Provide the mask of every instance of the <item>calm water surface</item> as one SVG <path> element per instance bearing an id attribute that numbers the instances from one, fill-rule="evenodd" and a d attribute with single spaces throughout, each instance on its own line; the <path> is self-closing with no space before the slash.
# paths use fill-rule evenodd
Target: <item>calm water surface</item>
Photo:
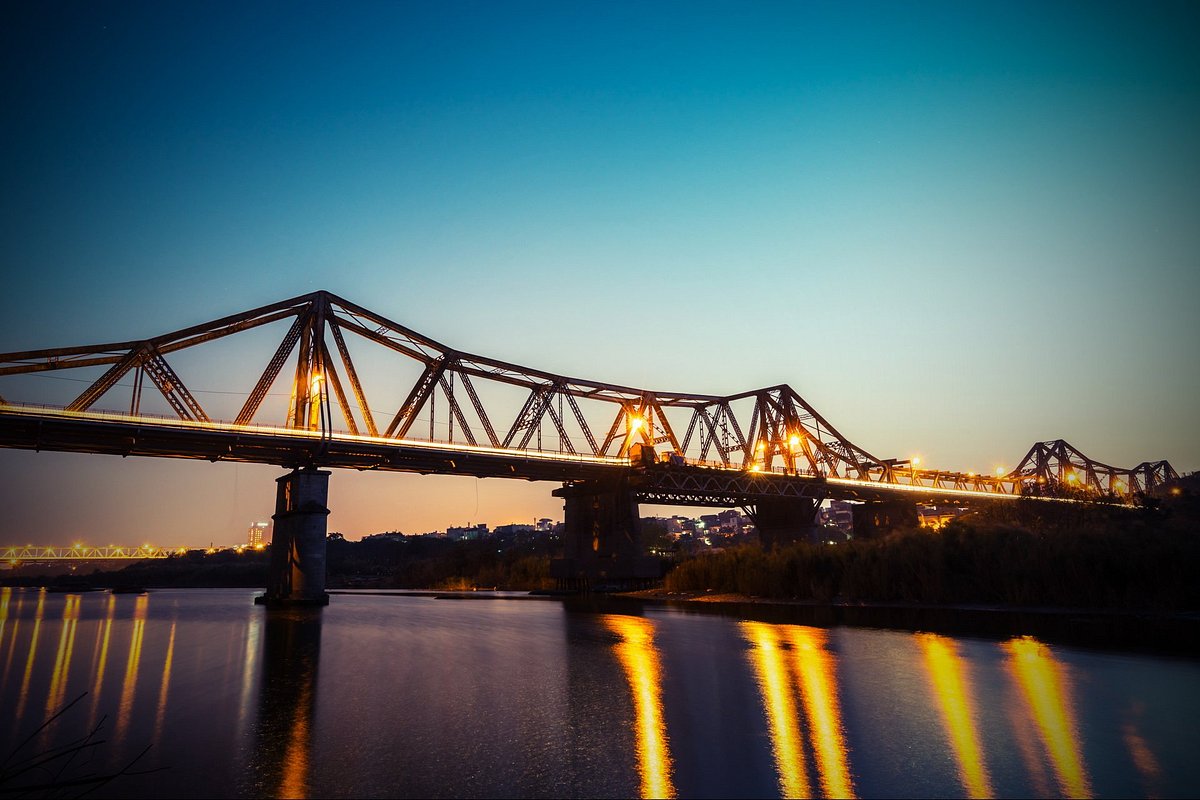
<path id="1" fill-rule="evenodd" d="M 1195 756 L 1200 715 L 1200 661 L 1049 646 L 1029 636 L 997 641 L 863 628 L 821 628 L 630 605 L 625 613 L 546 600 L 466 600 L 340 594 L 323 611 L 280 613 L 254 606 L 250 590 L 164 590 L 141 596 L 0 589 L 0 757 L 10 775 L 20 763 L 79 741 L 99 725 L 94 741 L 67 764 L 20 775 L 21 781 L 75 780 L 118 771 L 150 746 L 131 770 L 91 796 L 488 796 L 857 796 L 861 797 L 1052 796 L 1189 796 L 1200 792 L 1200 760 Z M 81 698 L 48 727 L 37 727 L 76 698 Z"/>

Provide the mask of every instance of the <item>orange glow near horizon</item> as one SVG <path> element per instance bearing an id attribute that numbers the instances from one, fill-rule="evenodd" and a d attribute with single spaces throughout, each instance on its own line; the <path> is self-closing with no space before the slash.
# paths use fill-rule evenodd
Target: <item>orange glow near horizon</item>
<path id="1" fill-rule="evenodd" d="M 956 643 L 951 639 L 933 634 L 924 633 L 915 635 L 923 654 L 931 688 L 959 767 L 960 777 L 967 796 L 973 798 L 991 798 L 994 794 L 980 745 L 972 700 L 968 666 L 958 653 Z"/>
<path id="2" fill-rule="evenodd" d="M 1080 749 L 1070 696 L 1069 677 L 1065 668 L 1053 656 L 1049 648 L 1032 637 L 1024 637 L 1007 642 L 1001 646 L 1010 656 L 1006 666 L 1012 679 L 1017 686 L 1035 724 L 1039 736 L 1053 767 L 1062 794 L 1074 798 L 1091 797 L 1092 791 Z"/>
<path id="3" fill-rule="evenodd" d="M 661 665 L 653 642 L 655 625 L 645 618 L 620 615 L 604 615 L 601 619 L 605 626 L 622 640 L 614 648 L 632 690 L 636 724 L 638 765 L 641 781 L 641 794 L 643 798 L 668 798 L 676 796 L 671 776 L 673 767 L 663 712 L 661 696 Z"/>
<path id="4" fill-rule="evenodd" d="M 740 623 L 743 635 L 751 646 L 748 655 L 755 672 L 768 725 L 775 760 L 781 795 L 786 798 L 809 797 L 810 792 L 795 697 L 777 627 L 765 623 L 744 621 Z"/>

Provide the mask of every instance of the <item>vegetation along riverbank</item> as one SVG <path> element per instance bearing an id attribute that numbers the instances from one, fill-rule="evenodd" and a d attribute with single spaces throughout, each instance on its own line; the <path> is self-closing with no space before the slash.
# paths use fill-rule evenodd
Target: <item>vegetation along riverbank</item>
<path id="1" fill-rule="evenodd" d="M 855 539 L 835 545 L 798 543 L 766 551 L 753 544 L 676 559 L 656 595 L 673 599 L 751 599 L 762 601 L 841 604 L 896 603 L 941 606 L 969 605 L 1139 610 L 1149 612 L 1200 612 L 1200 496 L 1188 493 L 1135 508 L 1024 500 L 996 505 L 961 516 L 938 531 L 915 528 L 872 539 Z M 430 537 L 374 537 L 353 543 L 333 534 L 328 549 L 329 588 L 542 590 L 554 588 L 548 567 L 562 546 L 555 537 L 452 541 Z M 120 570 L 9 576 L 7 584 L 67 588 L 106 587 L 261 587 L 266 583 L 268 552 L 192 552 L 171 558 L 137 563 Z"/>

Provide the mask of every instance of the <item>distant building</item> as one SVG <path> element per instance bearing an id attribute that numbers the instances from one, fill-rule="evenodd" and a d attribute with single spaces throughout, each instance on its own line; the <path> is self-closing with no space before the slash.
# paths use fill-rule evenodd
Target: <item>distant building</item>
<path id="1" fill-rule="evenodd" d="M 405 534 L 399 531 L 393 531 L 389 532 L 383 532 L 364 536 L 360 541 L 402 541 L 406 538 Z"/>
<path id="2" fill-rule="evenodd" d="M 822 508 L 820 512 L 820 522 L 826 526 L 838 528 L 846 532 L 853 531 L 853 504 L 845 501 L 832 500 L 827 508 Z"/>
<path id="3" fill-rule="evenodd" d="M 447 539 L 456 540 L 473 540 L 483 538 L 490 532 L 486 523 L 480 523 L 473 526 L 453 527 L 449 527 L 446 532 Z"/>
<path id="4" fill-rule="evenodd" d="M 918 508 L 918 519 L 921 527 L 933 530 L 940 530 L 950 521 L 961 514 L 965 510 L 956 507 L 928 506 Z"/>
<path id="5" fill-rule="evenodd" d="M 525 534 L 533 533 L 537 529 L 535 525 L 524 523 L 512 523 L 504 525 L 499 525 L 492 532 L 498 536 L 511 536 L 524 533 Z"/>
<path id="6" fill-rule="evenodd" d="M 250 525 L 247 535 L 247 547 L 253 549 L 261 549 L 265 546 L 266 534 L 269 526 L 269 522 L 255 522 Z"/>

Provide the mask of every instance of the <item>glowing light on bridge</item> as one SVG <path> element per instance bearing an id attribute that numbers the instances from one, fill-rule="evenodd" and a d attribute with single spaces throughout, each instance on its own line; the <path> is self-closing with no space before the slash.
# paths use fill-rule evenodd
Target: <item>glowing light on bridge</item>
<path id="1" fill-rule="evenodd" d="M 1053 766 L 1062 795 L 1074 798 L 1086 798 L 1092 795 L 1089 779 L 1082 759 L 1070 696 L 1069 677 L 1065 667 L 1054 658 L 1049 648 L 1032 637 L 1024 637 L 1009 641 L 1001 646 L 1010 655 L 1006 666 L 1031 714 L 1040 739 Z"/>
<path id="2" fill-rule="evenodd" d="M 661 669 L 657 651 L 653 644 L 654 624 L 644 618 L 621 615 L 605 615 L 601 618 L 604 625 L 622 640 L 614 647 L 633 693 L 636 724 L 638 766 L 641 779 L 641 793 L 643 798 L 667 798 L 676 796 L 671 774 L 673 769 L 662 706 Z"/>
<path id="3" fill-rule="evenodd" d="M 923 654 L 931 686 L 945 729 L 959 766 L 960 777 L 967 796 L 973 798 L 990 798 L 994 794 L 979 742 L 972 697 L 968 666 L 958 653 L 956 643 L 951 639 L 933 634 L 915 634 Z"/>

